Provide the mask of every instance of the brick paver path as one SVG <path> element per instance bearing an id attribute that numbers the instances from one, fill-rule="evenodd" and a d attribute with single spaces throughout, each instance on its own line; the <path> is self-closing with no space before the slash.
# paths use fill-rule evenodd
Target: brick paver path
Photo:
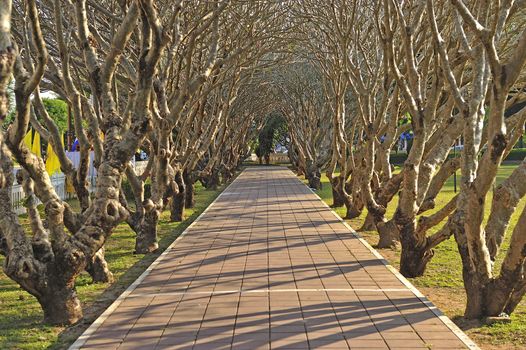
<path id="1" fill-rule="evenodd" d="M 150 272 L 125 299 L 120 298 L 114 306 L 119 304 L 90 336 L 84 335 L 84 349 L 311 349 L 467 349 L 470 341 L 460 332 L 455 332 L 447 326 L 448 320 L 432 312 L 433 306 L 401 280 L 305 186 L 285 167 L 255 167 L 246 169 L 196 223 L 162 257 Z"/>

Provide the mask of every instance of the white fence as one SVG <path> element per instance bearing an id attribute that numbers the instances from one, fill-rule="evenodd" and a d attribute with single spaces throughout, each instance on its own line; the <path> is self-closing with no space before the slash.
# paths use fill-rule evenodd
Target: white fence
<path id="1" fill-rule="evenodd" d="M 269 160 L 271 164 L 285 164 L 290 163 L 290 159 L 287 153 L 271 153 L 269 157 Z M 259 161 L 258 157 L 254 154 L 253 153 L 245 159 L 246 161 L 257 162 Z"/>
<path id="2" fill-rule="evenodd" d="M 17 216 L 26 212 L 26 210 L 24 206 L 25 194 L 23 190 L 22 185 L 15 183 L 12 187 L 11 197 L 12 207 Z M 66 182 L 66 178 L 64 174 L 60 173 L 52 175 L 50 179 L 53 186 L 58 196 L 64 200 L 72 197 L 67 193 Z M 146 167 L 147 161 L 134 161 L 133 163 L 135 170 L 138 174 L 142 174 L 142 173 Z M 92 173 L 88 176 L 89 186 L 89 191 L 91 192 L 95 189 L 96 181 L 96 174 Z M 19 169 L 15 168 L 15 172 Z M 40 204 L 40 201 L 36 202 Z"/>
<path id="3" fill-rule="evenodd" d="M 25 199 L 25 195 L 22 186 L 18 184 L 14 184 L 12 188 L 11 197 L 12 205 L 13 209 L 16 214 L 22 214 L 26 212 L 26 210 L 23 204 Z M 64 174 L 60 173 L 54 175 L 50 177 L 53 186 L 58 196 L 62 199 L 66 199 L 67 194 L 66 187 L 66 183 Z M 41 203 L 37 198 L 37 204 Z"/>
<path id="4" fill-rule="evenodd" d="M 288 154 L 284 153 L 271 153 L 270 156 L 270 163 L 273 164 L 285 164 L 290 162 L 290 158 L 289 158 Z"/>

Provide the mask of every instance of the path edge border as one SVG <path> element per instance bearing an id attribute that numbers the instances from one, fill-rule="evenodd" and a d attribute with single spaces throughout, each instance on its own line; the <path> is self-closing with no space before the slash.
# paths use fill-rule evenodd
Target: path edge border
<path id="1" fill-rule="evenodd" d="M 166 256 L 179 240 L 183 238 L 187 233 L 208 211 L 238 179 L 246 170 L 247 166 L 241 171 L 236 176 L 206 208 L 198 217 L 194 219 L 177 238 L 158 256 L 136 280 L 131 284 L 127 288 L 118 298 L 114 300 L 112 304 L 96 319 L 91 324 L 75 341 L 75 342 L 68 347 L 68 350 L 78 350 L 82 348 L 88 340 L 98 329 L 103 323 L 118 307 L 142 282 L 151 272 Z"/>
<path id="2" fill-rule="evenodd" d="M 477 344 L 466 334 L 448 317 L 424 295 L 406 278 L 395 268 L 376 250 L 363 238 L 338 214 L 334 210 L 311 188 L 304 183 L 296 176 L 297 180 L 310 190 L 323 204 L 348 230 L 374 255 L 385 265 L 387 269 L 391 272 L 423 303 L 458 337 L 460 341 L 464 343 L 470 350 L 481 350 Z"/>

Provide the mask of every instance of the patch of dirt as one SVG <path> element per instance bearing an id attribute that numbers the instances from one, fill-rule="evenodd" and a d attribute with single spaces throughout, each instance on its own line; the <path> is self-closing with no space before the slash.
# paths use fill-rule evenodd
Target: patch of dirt
<path id="1" fill-rule="evenodd" d="M 466 300 L 465 293 L 463 289 L 451 288 L 442 288 L 422 287 L 417 288 L 437 306 L 437 307 L 451 318 L 456 317 L 461 317 L 464 308 Z"/>

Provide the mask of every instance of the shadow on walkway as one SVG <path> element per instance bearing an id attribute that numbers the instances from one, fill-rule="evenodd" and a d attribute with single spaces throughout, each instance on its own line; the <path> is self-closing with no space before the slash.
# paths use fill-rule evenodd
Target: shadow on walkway
<path id="1" fill-rule="evenodd" d="M 84 349 L 373 349 L 463 349 L 475 346 L 428 302 L 393 273 L 305 186 L 288 169 L 276 167 L 259 167 L 247 169 L 218 199 L 207 212 L 164 257 L 128 297 L 120 299 L 118 307 L 105 319 L 99 319 L 99 328 L 94 326 L 74 346 L 83 345 Z"/>

